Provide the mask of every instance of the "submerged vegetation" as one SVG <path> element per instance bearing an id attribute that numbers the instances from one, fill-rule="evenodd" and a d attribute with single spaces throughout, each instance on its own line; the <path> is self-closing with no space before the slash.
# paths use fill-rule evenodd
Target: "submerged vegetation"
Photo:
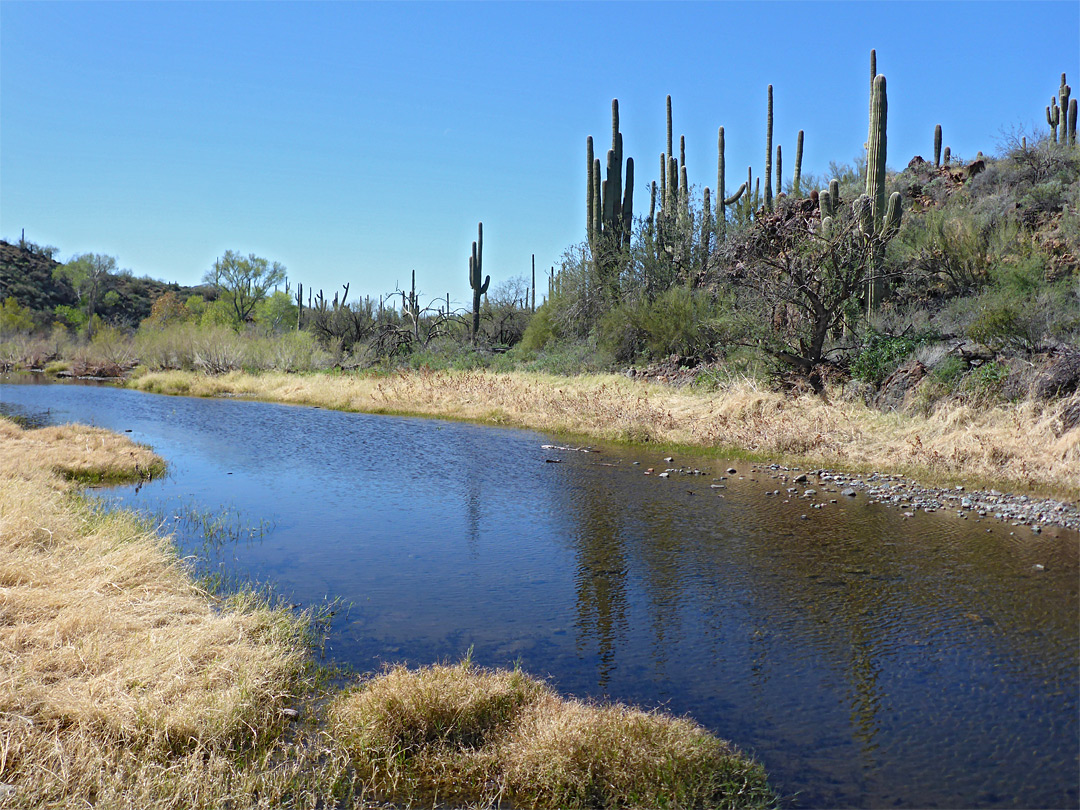
<path id="1" fill-rule="evenodd" d="M 6 662 L 0 688 L 0 793 L 5 807 L 364 807 L 395 801 L 480 807 L 503 801 L 538 807 L 765 807 L 776 803 L 760 767 L 690 721 L 618 706 L 588 705 L 559 698 L 546 685 L 521 673 L 480 670 L 466 663 L 413 670 L 398 666 L 339 691 L 313 661 L 313 616 L 273 604 L 247 590 L 213 595 L 197 586 L 170 542 L 133 513 L 106 510 L 75 493 L 72 470 L 83 480 L 138 480 L 162 464 L 151 452 L 107 431 L 74 426 L 27 430 L 0 419 L 0 582 L 4 593 L 0 653 Z"/>

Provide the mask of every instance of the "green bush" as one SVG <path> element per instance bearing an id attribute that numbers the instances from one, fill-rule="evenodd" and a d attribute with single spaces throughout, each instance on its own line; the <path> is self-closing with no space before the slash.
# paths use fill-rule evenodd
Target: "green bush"
<path id="1" fill-rule="evenodd" d="M 1021 317 L 1020 309 L 1010 300 L 1002 299 L 987 304 L 966 328 L 966 336 L 980 343 L 995 347 L 1021 344 L 1026 345 L 1031 343 L 1031 336 Z"/>
<path id="2" fill-rule="evenodd" d="M 543 348 L 558 337 L 557 326 L 553 317 L 553 306 L 547 302 L 538 308 L 531 318 L 526 328 L 519 344 L 522 349 L 528 351 L 537 351 Z"/>
<path id="3" fill-rule="evenodd" d="M 850 370 L 854 378 L 878 386 L 913 352 L 922 341 L 915 337 L 904 335 L 888 335 L 871 330 L 863 348 L 852 360 Z"/>
<path id="4" fill-rule="evenodd" d="M 948 356 L 929 373 L 930 380 L 943 388 L 950 393 L 956 386 L 968 370 L 968 364 L 958 356 Z"/>
<path id="5" fill-rule="evenodd" d="M 731 332 L 731 314 L 725 300 L 703 290 L 692 290 L 682 285 L 663 292 L 653 301 L 641 300 L 622 304 L 605 315 L 599 324 L 599 340 L 602 347 L 608 350 L 619 363 L 634 362 L 639 359 L 661 359 L 670 355 L 712 357 Z"/>

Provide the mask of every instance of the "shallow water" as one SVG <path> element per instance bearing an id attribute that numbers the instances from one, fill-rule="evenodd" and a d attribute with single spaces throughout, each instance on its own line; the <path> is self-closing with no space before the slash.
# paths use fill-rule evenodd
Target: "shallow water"
<path id="1" fill-rule="evenodd" d="M 543 448 L 564 441 L 539 433 L 236 401 L 162 397 L 100 386 L 45 385 L 9 376 L 0 387 L 0 411 L 52 422 L 80 421 L 124 432 L 156 449 L 170 464 L 165 480 L 100 492 L 103 497 L 171 519 L 185 554 L 197 555 L 204 571 L 268 584 L 301 606 L 340 600 L 328 641 L 327 656 L 366 672 L 389 662 L 455 661 L 469 653 L 482 666 L 521 666 L 574 696 L 608 697 L 692 717 L 761 759 L 790 807 L 1076 807 L 1079 801 L 1080 535 L 1057 528 L 1036 535 L 1016 526 L 940 513 L 904 518 L 899 509 L 821 491 L 822 510 L 804 500 L 764 495 L 780 485 L 739 462 L 734 476 L 717 460 L 682 457 L 667 465 L 659 452 L 601 447 L 599 454 Z M 206 546 L 191 515 L 220 514 L 225 542 Z M 643 476 L 645 468 L 699 468 L 705 475 Z"/>

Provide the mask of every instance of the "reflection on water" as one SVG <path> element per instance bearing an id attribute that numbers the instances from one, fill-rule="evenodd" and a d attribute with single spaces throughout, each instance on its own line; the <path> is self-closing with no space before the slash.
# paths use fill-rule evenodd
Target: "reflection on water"
<path id="1" fill-rule="evenodd" d="M 171 464 L 167 479 L 105 496 L 160 515 L 222 514 L 246 520 L 235 540 L 208 551 L 183 519 L 176 522 L 185 553 L 200 554 L 207 569 L 272 584 L 285 597 L 303 605 L 341 598 L 352 606 L 335 617 L 328 654 L 365 672 L 389 661 L 457 660 L 472 646 L 474 660 L 487 666 L 523 665 L 573 695 L 609 697 L 689 715 L 758 755 L 793 806 L 1048 807 L 1077 806 L 1078 724 L 1078 535 L 1061 529 L 1034 535 L 1024 529 L 941 513 L 904 518 L 900 511 L 821 491 L 824 509 L 810 509 L 807 500 L 764 495 L 776 484 L 743 464 L 733 477 L 715 460 L 676 459 L 706 475 L 643 476 L 646 466 L 667 467 L 657 454 L 606 448 L 599 454 L 542 448 L 549 440 L 534 433 L 231 401 L 166 398 L 85 386 L 3 385 L 0 406 L 6 412 L 88 422 L 123 431 L 154 446 Z"/>

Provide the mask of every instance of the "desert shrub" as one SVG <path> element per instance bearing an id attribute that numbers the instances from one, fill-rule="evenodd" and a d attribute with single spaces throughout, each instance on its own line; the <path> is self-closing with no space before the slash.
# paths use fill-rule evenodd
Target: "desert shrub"
<path id="1" fill-rule="evenodd" d="M 521 338 L 520 345 L 525 351 L 536 351 L 541 349 L 559 336 L 557 325 L 553 316 L 553 305 L 546 302 L 537 309 L 530 320 Z"/>
<path id="2" fill-rule="evenodd" d="M 598 345 L 594 336 L 579 338 L 564 338 L 551 341 L 538 350 L 532 352 L 520 345 L 509 352 L 506 359 L 518 362 L 520 368 L 531 371 L 568 376 L 609 371 L 615 364 L 615 360 L 608 351 Z"/>
<path id="3" fill-rule="evenodd" d="M 998 298 L 986 302 L 979 312 L 966 328 L 966 335 L 973 340 L 995 347 L 1019 344 L 1031 344 L 1031 337 L 1021 316 L 1020 311 L 1013 301 L 1006 298 Z"/>
<path id="4" fill-rule="evenodd" d="M 853 378 L 879 386 L 915 350 L 923 339 L 905 334 L 897 335 L 883 334 L 871 329 L 861 350 L 851 361 L 850 370 Z"/>
<path id="5" fill-rule="evenodd" d="M 950 391 L 956 386 L 968 369 L 967 363 L 961 358 L 954 355 L 950 355 L 942 360 L 939 364 L 932 369 L 929 376 L 932 381 Z"/>
<path id="6" fill-rule="evenodd" d="M 969 373 L 968 378 L 973 388 L 982 393 L 989 393 L 999 390 L 1009 374 L 1009 369 L 1006 364 L 996 361 L 992 361 L 981 364 Z"/>
<path id="7" fill-rule="evenodd" d="M 195 339 L 199 328 L 193 323 L 178 322 L 174 319 L 165 327 L 156 327 L 145 322 L 133 337 L 134 350 L 142 366 L 153 371 L 175 369 L 192 370 L 195 366 Z"/>
<path id="8" fill-rule="evenodd" d="M 729 335 L 729 307 L 725 300 L 703 290 L 696 290 L 680 285 L 660 294 L 654 301 L 639 300 L 622 304 L 605 315 L 599 324 L 599 341 L 619 363 L 633 362 L 640 357 L 658 359 L 672 355 L 703 357 L 713 356 L 719 343 Z"/>
<path id="9" fill-rule="evenodd" d="M 907 217 L 895 242 L 894 252 L 897 261 L 906 267 L 909 283 L 916 287 L 936 288 L 948 294 L 968 292 L 986 282 L 991 264 L 991 230 L 979 228 L 973 217 L 943 211 L 933 210 L 920 217 Z"/>

